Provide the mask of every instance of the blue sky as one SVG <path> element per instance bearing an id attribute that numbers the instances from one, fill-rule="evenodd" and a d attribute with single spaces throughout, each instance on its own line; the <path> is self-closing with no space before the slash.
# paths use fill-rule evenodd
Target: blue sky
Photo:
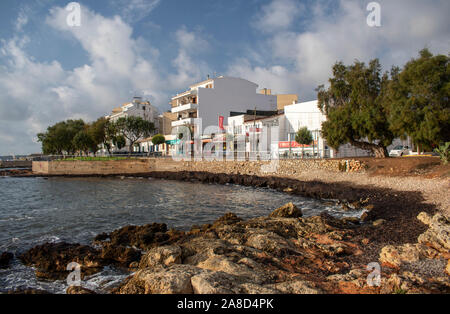
<path id="1" fill-rule="evenodd" d="M 71 118 L 82 118 L 89 121 L 106 114 L 113 108 L 127 101 L 135 94 L 147 97 L 162 111 L 169 109 L 170 96 L 208 75 L 218 74 L 242 77 L 280 93 L 298 93 L 302 101 L 314 100 L 316 87 L 327 82 L 332 64 L 338 60 L 349 63 L 356 59 L 366 61 L 378 57 L 387 70 L 393 65 L 402 65 L 424 47 L 428 47 L 435 53 L 449 54 L 450 2 L 446 0 L 413 0 L 379 1 L 381 8 L 381 27 L 369 27 L 366 22 L 368 1 L 356 0 L 327 0 L 311 1 L 289 0 L 143 0 L 81 1 L 81 27 L 69 27 L 66 21 L 68 13 L 65 9 L 69 1 L 53 0 L 22 1 L 18 0 L 1 0 L 0 5 L 0 154 L 39 152 L 40 146 L 36 141 L 36 133 L 44 131 L 49 124 Z"/>

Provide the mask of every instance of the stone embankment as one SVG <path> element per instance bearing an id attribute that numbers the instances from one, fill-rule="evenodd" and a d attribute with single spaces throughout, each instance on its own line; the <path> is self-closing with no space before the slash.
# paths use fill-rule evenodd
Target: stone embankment
<path id="1" fill-rule="evenodd" d="M 432 216 L 422 212 L 418 218 L 429 227 L 418 239 L 418 243 L 384 247 L 373 261 L 382 264 L 379 286 L 371 286 L 368 280 L 372 270 L 367 270 L 368 261 L 361 257 L 365 255 L 368 243 L 373 239 L 360 239 L 356 221 L 340 220 L 325 214 L 315 217 L 303 218 L 301 210 L 290 203 L 267 216 L 244 221 L 230 212 L 209 225 L 193 226 L 190 231 L 168 230 L 166 225 L 156 223 L 143 226 L 128 226 L 107 234 L 100 234 L 94 240 L 92 247 L 65 243 L 37 246 L 18 257 L 27 265 L 35 267 L 38 277 L 55 280 L 67 275 L 65 268 L 68 262 L 75 261 L 81 265 L 84 276 L 100 271 L 106 264 L 127 268 L 134 273 L 117 287 L 108 292 L 116 294 L 221 294 L 225 293 L 264 294 L 372 293 L 450 293 L 450 278 L 448 274 L 450 222 L 448 218 L 439 214 Z M 72 287 L 66 292 L 72 294 L 96 293 L 80 287 Z"/>
<path id="2" fill-rule="evenodd" d="M 15 161 L 0 161 L 0 169 L 5 168 L 31 168 L 32 166 L 32 161 L 22 160 L 19 160 Z"/>
<path id="3" fill-rule="evenodd" d="M 247 175 L 267 175 L 276 174 L 280 176 L 291 176 L 312 170 L 322 170 L 334 172 L 361 172 L 365 170 L 366 166 L 362 161 L 356 160 L 339 160 L 331 159 L 315 160 L 301 159 L 295 160 L 261 161 L 178 161 L 164 158 L 160 159 L 153 159 L 143 158 L 139 159 L 108 161 L 43 161 L 33 162 L 33 174 L 38 175 L 61 176 L 76 176 L 89 175 L 96 176 L 145 174 L 151 172 L 180 171 L 189 171 Z"/>
<path id="4" fill-rule="evenodd" d="M 290 176 L 313 170 L 324 170 L 332 172 L 360 172 L 365 170 L 365 166 L 363 162 L 358 160 L 348 160 L 326 159 L 318 160 L 299 159 L 295 160 L 282 160 L 270 162 L 266 161 L 255 161 L 251 162 L 241 161 L 232 161 L 228 162 L 216 161 L 196 161 L 184 162 L 177 167 L 177 171 L 192 171 L 230 174 L 253 175 L 264 175 L 276 173 L 279 176 Z"/>

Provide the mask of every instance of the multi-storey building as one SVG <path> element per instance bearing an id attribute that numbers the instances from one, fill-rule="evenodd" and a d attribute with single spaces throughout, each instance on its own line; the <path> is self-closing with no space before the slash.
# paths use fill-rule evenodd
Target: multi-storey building
<path id="1" fill-rule="evenodd" d="M 220 76 L 190 86 L 188 90 L 173 97 L 171 101 L 172 109 L 172 113 L 177 113 L 177 121 L 172 122 L 172 127 L 176 128 L 182 126 L 186 126 L 190 128 L 193 133 L 194 126 L 201 119 L 202 128 L 201 133 L 209 126 L 227 125 L 227 119 L 230 111 L 244 111 L 250 108 L 260 110 L 277 110 L 277 101 L 276 96 L 257 93 L 257 89 L 258 85 L 244 79 L 238 78 Z"/>
<path id="2" fill-rule="evenodd" d="M 160 122 L 158 110 L 148 101 L 144 101 L 141 97 L 134 97 L 132 102 L 123 104 L 122 106 L 114 109 L 111 114 L 105 117 L 107 119 L 114 122 L 121 118 L 132 117 L 140 117 L 143 119 L 153 123 L 155 127 L 156 132 L 158 131 L 160 126 L 159 123 Z M 127 151 L 129 143 L 127 142 L 124 148 L 120 150 L 113 146 L 112 151 L 116 153 L 122 151 Z"/>

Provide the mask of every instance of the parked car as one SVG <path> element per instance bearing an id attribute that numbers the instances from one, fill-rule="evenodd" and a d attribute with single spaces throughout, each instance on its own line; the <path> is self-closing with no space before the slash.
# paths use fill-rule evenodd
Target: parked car
<path id="1" fill-rule="evenodd" d="M 397 146 L 389 152 L 389 156 L 392 157 L 401 157 L 406 155 L 410 155 L 411 153 L 411 149 L 407 146 L 403 146 L 399 145 L 401 146 Z"/>

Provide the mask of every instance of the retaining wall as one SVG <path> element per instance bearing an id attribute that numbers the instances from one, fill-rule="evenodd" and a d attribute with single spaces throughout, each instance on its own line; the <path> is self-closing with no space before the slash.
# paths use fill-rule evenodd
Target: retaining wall
<path id="1" fill-rule="evenodd" d="M 341 172 L 345 171 L 350 172 L 362 171 L 365 167 L 360 161 L 354 160 L 281 160 L 276 162 L 260 161 L 249 162 L 239 161 L 175 161 L 171 159 L 136 159 L 134 160 L 104 161 L 49 161 L 33 162 L 33 173 L 45 175 L 104 175 L 127 174 L 142 174 L 150 172 L 166 172 L 188 171 L 233 174 L 252 175 L 262 176 L 275 174 L 283 176 L 288 176 L 311 170 L 325 170 L 333 172 Z"/>

